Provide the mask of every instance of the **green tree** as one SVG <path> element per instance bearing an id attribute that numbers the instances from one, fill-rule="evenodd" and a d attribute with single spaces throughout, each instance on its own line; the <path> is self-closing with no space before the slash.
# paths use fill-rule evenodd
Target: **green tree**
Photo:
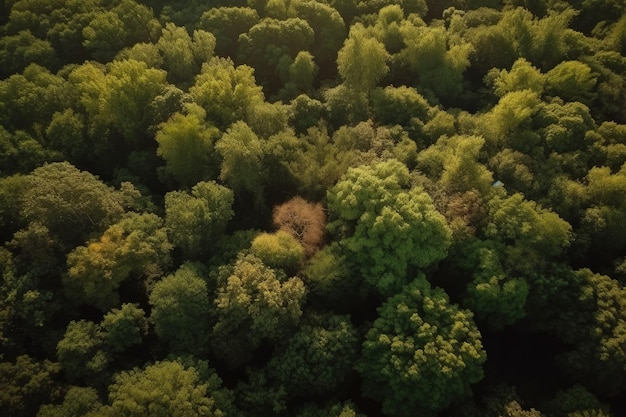
<path id="1" fill-rule="evenodd" d="M 299 265 L 304 259 L 305 254 L 304 249 L 297 239 L 287 232 L 282 230 L 272 233 L 263 233 L 254 238 L 251 247 L 251 253 L 258 257 L 264 264 L 272 268 L 282 269 L 288 271 L 292 271 L 297 270 Z"/>
<path id="2" fill-rule="evenodd" d="M 34 63 L 51 69 L 55 69 L 57 59 L 55 51 L 49 41 L 37 38 L 28 30 L 24 30 L 13 36 L 3 36 L 0 40 L 0 67 L 2 68 L 0 75 L 4 78 L 24 70 L 29 64 Z"/>
<path id="3" fill-rule="evenodd" d="M 590 105 L 597 95 L 593 90 L 596 85 L 597 77 L 588 65 L 578 61 L 564 61 L 549 71 L 545 74 L 547 92 L 558 96 L 567 101 L 578 101 L 584 104 Z"/>
<path id="4" fill-rule="evenodd" d="M 133 0 L 121 0 L 108 10 L 95 14 L 89 23 L 82 31 L 84 39 L 83 43 L 86 49 L 90 51 L 94 58 L 105 62 L 111 60 L 119 50 L 139 42 L 150 42 L 156 40 L 161 25 L 148 7 Z"/>
<path id="5" fill-rule="evenodd" d="M 163 59 L 163 67 L 167 72 L 169 80 L 174 83 L 184 83 L 191 82 L 193 77 L 199 73 L 202 63 L 209 61 L 213 54 L 216 41 L 214 36 L 210 33 L 203 30 L 197 30 L 193 32 L 193 37 L 188 34 L 186 27 L 179 27 L 172 23 L 166 23 L 159 40 L 156 45 Z"/>
<path id="6" fill-rule="evenodd" d="M 487 358 L 481 342 L 481 336 L 473 321 L 471 313 L 451 303 L 445 292 L 438 288 L 431 289 L 423 276 L 404 287 L 401 292 L 390 298 L 379 308 L 379 317 L 368 332 L 357 367 L 363 378 L 363 395 L 382 402 L 384 413 L 393 416 L 409 416 L 418 413 L 434 413 L 446 408 L 450 403 L 469 394 L 471 385 L 483 378 L 482 364 Z"/>
<path id="7" fill-rule="evenodd" d="M 236 55 L 237 43 L 239 36 L 244 33 L 248 32 L 250 28 L 259 22 L 259 16 L 256 10 L 248 7 L 233 7 L 223 6 L 221 7 L 214 7 L 204 12 L 201 17 L 199 24 L 200 28 L 212 33 L 216 39 L 216 44 L 215 51 L 217 55 L 223 57 Z"/>
<path id="8" fill-rule="evenodd" d="M 192 415 L 225 415 L 231 409 L 230 398 L 226 391 L 221 388 L 222 381 L 212 370 L 205 377 L 195 367 L 185 367 L 178 361 L 162 361 L 147 366 L 143 369 L 136 368 L 132 370 L 119 373 L 115 378 L 113 384 L 109 386 L 109 404 L 87 415 L 93 417 L 101 415 L 125 415 L 131 417 L 154 417 L 166 415 L 174 417 L 180 417 Z"/>
<path id="9" fill-rule="evenodd" d="M 263 202 L 263 188 L 267 175 L 263 165 L 264 147 L 260 139 L 245 122 L 241 121 L 232 125 L 220 139 L 216 142 L 215 147 L 222 159 L 220 177 L 237 195 L 244 193 L 252 196 L 256 205 L 261 206 Z"/>
<path id="10" fill-rule="evenodd" d="M 119 309 L 115 308 L 110 311 L 104 316 L 100 326 L 103 333 L 103 338 L 106 348 L 113 352 L 121 352 L 130 347 L 141 344 L 148 331 L 148 322 L 145 316 L 145 312 L 140 308 L 138 304 L 133 304 L 125 303 Z"/>
<path id="11" fill-rule="evenodd" d="M 73 386 L 66 391 L 62 404 L 50 404 L 42 405 L 37 413 L 37 417 L 80 417 L 102 406 L 99 400 L 98 392 L 93 388 Z"/>
<path id="12" fill-rule="evenodd" d="M 167 233 L 160 218 L 153 214 L 140 214 L 132 213 L 119 222 L 109 227 L 100 238 L 92 240 L 85 246 L 79 246 L 67 256 L 68 273 L 64 280 L 68 295 L 78 304 L 83 303 L 94 306 L 103 311 L 115 306 L 119 301 L 118 289 L 121 283 L 131 278 L 149 280 L 159 276 L 169 262 L 169 256 L 172 246 L 167 237 Z"/>
<path id="13" fill-rule="evenodd" d="M 370 93 L 381 79 L 389 70 L 387 63 L 389 56 L 383 44 L 374 38 L 367 35 L 364 26 L 359 23 L 351 27 L 349 36 L 344 43 L 343 47 L 338 51 L 337 61 L 338 71 L 347 87 L 355 91 L 363 93 Z"/>
<path id="14" fill-rule="evenodd" d="M 241 35 L 238 40 L 239 44 L 237 55 L 241 61 L 253 67 L 260 82 L 268 93 L 277 92 L 281 82 L 280 78 L 277 74 L 282 63 L 292 61 L 299 52 L 309 50 L 314 41 L 314 33 L 307 21 L 297 17 L 282 20 L 266 18 L 250 28 L 248 32 Z"/>
<path id="15" fill-rule="evenodd" d="M 268 375 L 283 386 L 288 395 L 298 397 L 313 397 L 335 391 L 347 378 L 358 355 L 358 341 L 357 332 L 347 316 L 330 316 L 300 326 L 298 331 L 280 348 L 267 365 Z"/>
<path id="16" fill-rule="evenodd" d="M 274 270 L 264 265 L 260 259 L 253 255 L 246 255 L 238 258 L 233 266 L 221 269 L 218 280 L 218 291 L 214 302 L 217 316 L 217 322 L 213 330 L 213 343 L 216 354 L 224 358 L 232 365 L 245 363 L 250 352 L 264 340 L 281 340 L 299 321 L 306 291 L 303 283 L 298 277 L 288 278 L 281 272 Z"/>
<path id="17" fill-rule="evenodd" d="M 264 101 L 264 98 L 261 87 L 257 86 L 254 76 L 254 71 L 251 67 L 244 65 L 235 67 L 231 59 L 213 57 L 208 63 L 204 63 L 200 73 L 196 78 L 195 84 L 189 90 L 194 102 L 205 108 L 207 120 L 222 131 L 238 121 L 247 119 L 253 107 Z"/>
<path id="18" fill-rule="evenodd" d="M 543 91 L 545 82 L 545 76 L 529 62 L 524 58 L 519 58 L 513 64 L 510 70 L 494 68 L 487 74 L 486 81 L 493 86 L 494 92 L 501 97 L 513 91 L 531 90 L 540 95 Z"/>
<path id="19" fill-rule="evenodd" d="M 209 179 L 215 176 L 217 169 L 217 163 L 214 153 L 213 145 L 220 133 L 218 129 L 203 122 L 202 114 L 192 111 L 187 114 L 176 113 L 166 122 L 160 125 L 155 138 L 158 143 L 157 154 L 166 160 L 165 171 L 170 174 L 182 185 L 188 187 L 200 181 Z"/>
<path id="20" fill-rule="evenodd" d="M 234 214 L 232 208 L 234 196 L 231 190 L 214 182 L 199 182 L 191 189 L 191 193 L 176 191 L 170 192 L 165 195 L 166 224 L 173 243 L 182 250 L 185 257 L 189 259 L 197 259 L 209 249 L 214 248 L 216 242 L 223 234 L 228 223 Z"/>
<path id="21" fill-rule="evenodd" d="M 21 355 L 11 362 L 6 361 L 0 362 L 0 405 L 6 414 L 18 417 L 34 415 L 39 404 L 55 399 L 56 384 L 54 380 L 61 370 L 59 365 L 47 360 L 39 362 L 26 355 Z"/>
<path id="22" fill-rule="evenodd" d="M 28 222 L 37 222 L 48 228 L 51 234 L 69 248 L 84 242 L 91 233 L 104 231 L 106 228 L 120 219 L 125 209 L 124 198 L 122 194 L 101 182 L 98 178 L 87 172 L 81 170 L 66 162 L 48 164 L 38 168 L 27 176 L 27 187 L 23 196 L 21 214 Z"/>
<path id="23" fill-rule="evenodd" d="M 410 188 L 409 172 L 405 165 L 393 159 L 388 161 L 349 169 L 339 182 L 328 191 L 329 231 L 341 240 L 350 261 L 368 283 L 380 290 L 384 294 L 394 294 L 408 281 L 411 268 L 424 268 L 445 257 L 450 243 L 451 234 L 445 219 L 435 208 L 431 199 L 424 191 L 418 188 Z"/>
<path id="24" fill-rule="evenodd" d="M 161 340 L 169 346 L 171 352 L 191 354 L 197 354 L 205 351 L 209 327 L 208 323 L 210 307 L 210 302 L 206 283 L 201 276 L 201 271 L 192 264 L 184 264 L 175 274 L 167 276 L 155 284 L 149 299 L 152 308 L 150 319 L 154 324 L 155 331 Z"/>
<path id="25" fill-rule="evenodd" d="M 563 335 L 568 342 L 573 344 L 573 349 L 565 354 L 561 359 L 561 363 L 566 373 L 585 385 L 608 395 L 616 395 L 625 387 L 624 369 L 626 369 L 626 356 L 622 347 L 626 340 L 626 333 L 624 316 L 626 301 L 626 289 L 617 281 L 607 276 L 594 273 L 588 269 L 576 271 L 579 285 L 573 298 L 574 304 L 562 308 L 567 312 L 564 316 L 569 317 L 569 323 L 564 323 Z"/>
<path id="26" fill-rule="evenodd" d="M 72 321 L 67 325 L 64 336 L 57 344 L 57 357 L 68 380 L 74 383 L 81 382 L 85 383 L 89 382 L 92 385 L 98 385 L 107 379 L 110 369 L 109 369 L 111 358 L 102 348 L 104 335 L 98 324 L 85 320 Z"/>

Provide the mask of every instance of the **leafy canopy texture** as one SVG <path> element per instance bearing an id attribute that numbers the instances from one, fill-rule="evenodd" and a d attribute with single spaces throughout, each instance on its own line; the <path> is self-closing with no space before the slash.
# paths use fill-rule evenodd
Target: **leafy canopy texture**
<path id="1" fill-rule="evenodd" d="M 438 288 L 432 289 L 422 276 L 406 286 L 399 294 L 388 299 L 379 309 L 379 317 L 369 331 L 363 344 L 362 357 L 357 367 L 363 378 L 363 393 L 368 397 L 381 401 L 384 413 L 391 416 L 410 416 L 442 410 L 454 400 L 470 393 L 470 384 L 477 382 L 483 377 L 482 363 L 487 359 L 481 340 L 481 335 L 473 321 L 471 312 L 460 309 L 450 302 L 445 292 Z"/>
<path id="2" fill-rule="evenodd" d="M 220 391 L 221 381 L 214 373 L 205 382 L 199 372 L 192 367 L 186 368 L 180 363 L 176 361 L 163 361 L 148 366 L 144 369 L 135 369 L 121 373 L 115 378 L 115 382 L 109 387 L 109 405 L 87 415 L 92 417 L 101 416 L 156 417 L 165 416 L 177 417 L 198 416 L 225 416 L 224 409 L 229 407 L 227 400 Z"/>
<path id="3" fill-rule="evenodd" d="M 386 294 L 393 294 L 409 281 L 408 277 L 409 267 L 424 268 L 445 257 L 451 241 L 451 233 L 444 217 L 436 210 L 430 197 L 423 190 L 416 188 L 410 189 L 409 172 L 406 166 L 396 160 L 389 160 L 369 166 L 361 166 L 349 169 L 338 184 L 328 191 L 328 206 L 331 217 L 329 229 L 332 233 L 344 236 L 342 242 L 351 260 L 367 282 Z"/>

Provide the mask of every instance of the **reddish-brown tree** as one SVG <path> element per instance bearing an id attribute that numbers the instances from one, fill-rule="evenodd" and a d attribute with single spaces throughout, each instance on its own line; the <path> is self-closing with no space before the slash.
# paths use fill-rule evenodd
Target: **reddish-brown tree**
<path id="1" fill-rule="evenodd" d="M 313 255 L 321 246 L 324 238 L 326 223 L 326 217 L 325 212 L 321 204 L 308 202 L 300 197 L 295 197 L 290 200 L 274 208 L 273 215 L 274 224 L 281 230 L 285 231 L 294 237 L 301 243 L 307 256 Z"/>

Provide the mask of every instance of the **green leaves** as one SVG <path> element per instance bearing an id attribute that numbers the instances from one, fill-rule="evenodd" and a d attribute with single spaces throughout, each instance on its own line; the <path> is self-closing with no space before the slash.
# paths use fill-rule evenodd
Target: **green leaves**
<path id="1" fill-rule="evenodd" d="M 362 357 L 357 367 L 364 379 L 363 392 L 366 396 L 381 401 L 386 414 L 394 416 L 411 416 L 418 412 L 436 412 L 446 407 L 453 401 L 467 395 L 471 384 L 479 381 L 483 375 L 481 366 L 486 358 L 481 341 L 481 336 L 472 319 L 471 313 L 460 309 L 449 301 L 448 297 L 443 290 L 430 288 L 424 277 L 420 276 L 402 289 L 400 293 L 388 299 L 379 309 L 379 317 L 368 332 L 363 345 Z"/>
<path id="2" fill-rule="evenodd" d="M 175 273 L 164 278 L 155 284 L 149 298 L 152 309 L 150 320 L 155 324 L 155 331 L 159 338 L 168 345 L 172 352 L 193 354 L 197 355 L 206 351 L 210 305 L 206 282 L 200 275 L 200 271 L 191 264 L 186 264 Z"/>
<path id="3" fill-rule="evenodd" d="M 437 212 L 429 196 L 420 189 L 408 189 L 409 176 L 407 167 L 394 159 L 372 165 L 351 168 L 338 184 L 328 192 L 328 205 L 331 221 L 328 227 L 330 232 L 340 237 L 351 262 L 359 271 L 367 282 L 375 287 L 384 294 L 393 294 L 408 282 L 408 272 L 411 267 L 424 268 L 445 257 L 450 241 L 451 233 L 443 216 Z"/>
<path id="4" fill-rule="evenodd" d="M 231 190 L 214 182 L 199 182 L 191 189 L 191 193 L 179 191 L 174 191 L 166 194 L 165 199 L 166 223 L 169 235 L 176 246 L 180 248 L 188 259 L 195 259 L 213 248 L 214 244 L 222 235 L 228 223 L 234 214 L 232 208 L 234 196 Z"/>

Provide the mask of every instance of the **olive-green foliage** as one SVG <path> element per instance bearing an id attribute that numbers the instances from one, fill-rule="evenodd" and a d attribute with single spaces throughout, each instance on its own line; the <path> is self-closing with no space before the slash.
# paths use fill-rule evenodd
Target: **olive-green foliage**
<path id="1" fill-rule="evenodd" d="M 445 257 L 450 243 L 450 231 L 444 218 L 435 208 L 430 197 L 420 188 L 410 188 L 408 168 L 394 159 L 388 161 L 349 169 L 347 173 L 328 193 L 328 206 L 330 218 L 329 231 L 341 239 L 347 253 L 349 262 L 357 268 L 367 282 L 378 289 L 384 294 L 393 294 L 409 281 L 409 267 L 424 268 Z"/>
<path id="2" fill-rule="evenodd" d="M 355 405 L 348 401 L 349 402 L 332 402 L 322 407 L 316 404 L 306 404 L 297 415 L 297 417 L 365 417 L 365 414 L 360 413 Z"/>
<path id="3" fill-rule="evenodd" d="M 577 299 L 577 305 L 570 307 L 574 319 L 569 326 L 571 331 L 568 336 L 575 342 L 574 349 L 566 354 L 562 363 L 568 373 L 574 375 L 576 379 L 604 393 L 618 393 L 625 385 L 624 371 L 626 367 L 626 356 L 622 347 L 626 341 L 626 334 L 624 314 L 626 310 L 626 289 L 617 281 L 607 276 L 594 273 L 588 269 L 577 270 L 578 277 L 582 280 Z"/>
<path id="4" fill-rule="evenodd" d="M 452 402 L 470 394 L 470 385 L 483 378 L 482 364 L 487 358 L 481 342 L 481 335 L 473 321 L 472 313 L 451 303 L 445 292 L 438 288 L 431 289 L 424 276 L 420 276 L 389 299 L 378 309 L 379 317 L 368 332 L 363 345 L 362 355 L 357 367 L 363 378 L 362 394 L 382 402 L 384 413 L 393 416 L 410 416 L 422 412 L 437 412 L 447 407 Z"/>
<path id="5" fill-rule="evenodd" d="M 89 381 L 93 383 L 97 380 L 106 376 L 111 358 L 102 348 L 104 335 L 98 324 L 85 320 L 71 321 L 67 326 L 64 336 L 57 344 L 57 357 L 67 378 L 74 383 Z"/>
<path id="6" fill-rule="evenodd" d="M 200 28 L 212 33 L 216 39 L 216 43 L 215 50 L 216 54 L 223 57 L 228 56 L 235 56 L 237 45 L 237 41 L 240 35 L 247 32 L 254 25 L 259 22 L 259 16 L 255 9 L 244 7 L 230 7 L 225 6 L 211 8 L 202 14 L 199 24 Z"/>
<path id="7" fill-rule="evenodd" d="M 104 316 L 100 326 L 104 334 L 104 342 L 106 347 L 113 352 L 121 352 L 128 348 L 141 343 L 148 332 L 148 321 L 146 320 L 145 313 L 137 304 L 130 304 L 126 303 L 119 308 L 114 308 Z"/>
<path id="8" fill-rule="evenodd" d="M 246 255 L 238 258 L 232 267 L 223 268 L 218 279 L 218 291 L 214 303 L 217 316 L 217 322 L 213 330 L 213 340 L 220 355 L 228 356 L 231 352 L 225 350 L 224 343 L 234 343 L 234 349 L 244 352 L 259 345 L 264 339 L 279 340 L 299 322 L 306 290 L 302 281 L 298 277 L 288 278 L 281 272 L 265 266 L 260 259 L 253 255 Z"/>
<path id="9" fill-rule="evenodd" d="M 298 240 L 286 231 L 280 230 L 274 233 L 264 233 L 259 235 L 252 241 L 251 252 L 260 259 L 266 265 L 272 268 L 284 269 L 290 271 L 297 267 L 304 259 L 305 254 L 303 246 L 298 241 Z"/>
<path id="10" fill-rule="evenodd" d="M 100 403 L 98 393 L 95 389 L 75 386 L 71 386 L 67 391 L 61 404 L 50 404 L 42 405 L 37 413 L 37 417 L 81 417 L 93 410 L 98 409 L 102 404 Z"/>
<path id="11" fill-rule="evenodd" d="M 54 379 L 60 371 L 60 365 L 47 360 L 39 362 L 26 355 L 20 355 L 13 361 L 6 361 L 0 362 L 0 406 L 7 415 L 19 417 L 33 416 L 39 404 L 45 403 L 54 398 L 55 385 Z"/>
<path id="12" fill-rule="evenodd" d="M 87 415 L 94 417 L 100 415 L 125 415 L 131 417 L 160 416 L 165 415 L 175 417 L 182 417 L 192 415 L 207 415 L 222 416 L 230 407 L 228 395 L 221 391 L 221 380 L 214 372 L 207 378 L 202 377 L 196 369 L 192 367 L 185 368 L 182 364 L 176 361 L 161 361 L 147 366 L 143 369 L 136 368 L 129 371 L 124 371 L 117 375 L 113 383 L 109 387 L 109 404 Z"/>
<path id="13" fill-rule="evenodd" d="M 465 249 L 467 259 L 462 260 L 472 275 L 472 282 L 468 284 L 464 304 L 473 311 L 478 319 L 485 320 L 491 329 L 500 329 L 507 325 L 511 325 L 525 316 L 525 306 L 529 290 L 527 282 L 523 279 L 515 276 L 504 266 L 508 263 L 501 260 L 503 248 L 496 245 L 491 241 L 482 242 L 476 240 Z"/>
<path id="14" fill-rule="evenodd" d="M 215 147 L 222 159 L 220 174 L 220 179 L 230 186 L 236 195 L 246 192 L 253 196 L 257 205 L 263 201 L 263 185 L 268 173 L 264 170 L 263 161 L 264 150 L 261 140 L 251 128 L 242 120 L 233 124 L 217 142 Z"/>
<path id="15" fill-rule="evenodd" d="M 206 350 L 206 346 L 209 326 L 210 301 L 206 284 L 199 271 L 193 264 L 185 264 L 175 273 L 164 278 L 156 283 L 148 299 L 152 307 L 150 319 L 160 340 L 167 344 L 171 352 L 179 353 L 198 354 Z"/>
<path id="16" fill-rule="evenodd" d="M 21 213 L 24 218 L 31 222 L 38 222 L 48 228 L 52 235 L 68 246 L 79 244 L 84 242 L 90 233 L 103 231 L 109 226 L 119 220 L 124 210 L 124 200 L 121 194 L 103 183 L 90 173 L 81 170 L 66 162 L 48 164 L 38 168 L 27 176 L 28 186 L 23 195 Z"/>
<path id="17" fill-rule="evenodd" d="M 213 248 L 217 240 L 221 237 L 234 213 L 232 209 L 234 196 L 231 190 L 214 182 L 199 182 L 191 188 L 191 193 L 180 191 L 172 191 L 165 195 L 166 224 L 173 243 L 182 250 L 187 259 L 197 259 L 209 249 Z"/>
<path id="18" fill-rule="evenodd" d="M 358 355 L 358 340 L 356 330 L 347 316 L 332 316 L 319 320 L 315 320 L 310 324 L 303 324 L 295 334 L 288 340 L 267 365 L 268 375 L 279 383 L 290 396 L 303 397 L 309 397 L 332 392 L 345 381 Z"/>
<path id="19" fill-rule="evenodd" d="M 338 54 L 337 60 L 338 70 L 347 87 L 356 92 L 369 93 L 386 73 L 389 69 L 386 62 L 389 58 L 389 55 L 385 49 L 384 45 L 373 37 L 368 37 L 363 26 L 358 24 L 351 28 L 349 37 L 345 42 Z"/>
<path id="20" fill-rule="evenodd" d="M 216 176 L 218 162 L 215 159 L 213 146 L 216 139 L 219 135 L 219 131 L 214 127 L 203 123 L 201 115 L 193 113 L 185 115 L 176 112 L 167 122 L 160 125 L 155 138 L 159 145 L 157 149 L 157 155 L 161 156 L 166 162 L 165 170 L 175 178 L 181 185 L 189 187 L 200 181 L 210 179 Z"/>
<path id="21" fill-rule="evenodd" d="M 261 87 L 257 86 L 254 76 L 254 70 L 250 67 L 245 65 L 235 66 L 231 59 L 215 57 L 203 64 L 200 73 L 196 78 L 195 84 L 189 88 L 189 92 L 196 103 L 203 107 L 206 111 L 207 120 L 220 129 L 225 129 L 235 122 L 241 120 L 245 120 L 253 107 L 264 100 Z"/>
<path id="22" fill-rule="evenodd" d="M 162 220 L 154 214 L 140 214 L 132 213 L 119 222 L 109 227 L 100 238 L 90 241 L 87 245 L 76 248 L 67 256 L 68 274 L 64 279 L 67 293 L 77 304 L 86 303 L 95 306 L 104 311 L 117 305 L 119 298 L 117 291 L 121 283 L 129 278 L 150 279 L 160 275 L 161 271 L 168 265 L 169 255 L 172 247 L 167 238 L 167 233 Z"/>

